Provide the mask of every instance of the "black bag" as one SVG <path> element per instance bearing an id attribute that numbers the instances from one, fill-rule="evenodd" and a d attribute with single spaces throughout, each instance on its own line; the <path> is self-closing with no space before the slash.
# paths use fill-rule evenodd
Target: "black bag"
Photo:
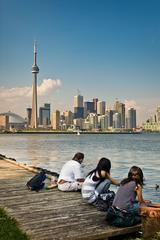
<path id="1" fill-rule="evenodd" d="M 44 181 L 46 178 L 46 176 L 45 171 L 42 170 L 41 172 L 37 174 L 28 181 L 26 185 L 27 185 L 27 186 L 30 190 L 37 191 L 37 192 L 43 188 L 45 184 Z"/>
<path id="2" fill-rule="evenodd" d="M 106 219 L 109 224 L 118 227 L 129 227 L 137 224 L 141 222 L 141 219 L 139 215 L 133 211 L 132 210 L 128 211 L 119 209 L 115 207 L 111 206 L 108 210 L 107 212 Z"/>
<path id="3" fill-rule="evenodd" d="M 107 190 L 109 191 L 107 193 L 99 194 L 95 202 L 93 202 L 93 205 L 97 207 L 99 210 L 103 211 L 107 211 L 108 209 L 112 204 L 113 200 L 115 196 L 115 195 L 114 191 Z"/>

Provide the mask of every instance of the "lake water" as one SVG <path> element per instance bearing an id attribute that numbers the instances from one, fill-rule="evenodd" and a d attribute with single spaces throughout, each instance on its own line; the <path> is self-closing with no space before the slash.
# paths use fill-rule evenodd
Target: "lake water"
<path id="1" fill-rule="evenodd" d="M 11 135 L 3 134 L 0 135 L 0 153 L 13 158 L 20 162 L 32 165 L 46 168 L 53 171 L 59 172 L 63 164 L 67 161 L 71 159 L 76 152 L 82 152 L 85 154 L 84 165 L 84 170 L 85 174 L 96 166 L 97 162 L 102 156 L 110 159 L 112 164 L 111 175 L 119 180 L 127 176 L 128 171 L 131 166 L 136 165 L 142 168 L 145 178 L 144 197 L 155 202 L 160 202 L 160 189 L 156 190 L 155 187 L 156 184 L 160 185 L 160 134 L 154 134 L 144 133 L 142 134 L 82 134 L 79 136 L 71 134 L 72 135 L 58 134 L 60 135 L 52 134 L 15 134 Z"/>

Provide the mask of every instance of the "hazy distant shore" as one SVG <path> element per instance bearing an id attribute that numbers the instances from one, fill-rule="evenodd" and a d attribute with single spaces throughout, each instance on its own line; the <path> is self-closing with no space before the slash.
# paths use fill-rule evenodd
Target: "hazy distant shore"
<path id="1" fill-rule="evenodd" d="M 18 132 L 1 132 L 1 134 L 74 134 L 79 135 L 84 134 L 139 134 L 143 132 L 134 132 L 130 131 L 118 132 L 108 132 L 102 131 L 98 132 L 88 131 L 84 131 L 77 133 L 79 132 L 74 132 L 62 131 L 22 131 Z"/>

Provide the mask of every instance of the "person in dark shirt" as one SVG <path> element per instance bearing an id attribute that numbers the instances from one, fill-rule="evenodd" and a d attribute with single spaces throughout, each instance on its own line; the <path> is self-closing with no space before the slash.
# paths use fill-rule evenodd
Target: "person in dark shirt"
<path id="1" fill-rule="evenodd" d="M 133 210 L 138 211 L 139 208 L 141 204 L 147 204 L 151 202 L 147 200 L 144 200 L 142 194 L 142 190 L 144 183 L 144 179 L 142 169 L 136 166 L 132 166 L 130 170 L 129 169 L 128 177 L 122 180 L 119 188 L 117 192 L 112 205 L 120 209 L 127 210 Z M 137 198 L 137 202 L 136 200 Z"/>
<path id="2" fill-rule="evenodd" d="M 156 204 L 150 203 L 152 202 L 148 200 L 144 200 L 142 193 L 142 191 L 144 183 L 144 179 L 142 169 L 137 166 L 132 166 L 130 170 L 129 169 L 128 177 L 122 180 L 119 188 L 116 194 L 111 207 L 110 208 L 107 213 L 107 219 L 111 225 L 114 225 L 120 227 L 124 227 L 134 225 L 140 222 L 140 215 L 150 215 L 151 211 L 155 213 L 159 213 L 160 209 L 160 204 Z"/>

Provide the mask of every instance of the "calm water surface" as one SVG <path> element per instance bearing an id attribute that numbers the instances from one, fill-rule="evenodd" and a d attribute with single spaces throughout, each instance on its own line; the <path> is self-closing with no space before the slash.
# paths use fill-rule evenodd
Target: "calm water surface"
<path id="1" fill-rule="evenodd" d="M 80 136 L 74 135 L 34 134 L 27 135 L 23 134 L 17 135 L 13 134 L 14 135 L 0 134 L 0 153 L 5 155 L 8 157 L 14 157 L 17 161 L 33 165 L 42 167 L 59 172 L 62 166 L 66 161 L 71 159 L 76 152 L 80 151 L 85 154 L 84 169 L 85 174 L 96 166 L 98 160 L 102 157 L 106 157 L 110 159 L 112 163 L 111 175 L 120 180 L 126 176 L 130 167 L 136 165 L 140 166 L 143 170 L 145 178 L 144 197 L 155 202 L 160 202 L 160 189 L 155 190 L 155 185 L 160 183 L 160 134 L 139 134 L 135 135 L 129 134 L 114 134 L 96 135 L 92 134 L 85 135 L 81 134 Z"/>

